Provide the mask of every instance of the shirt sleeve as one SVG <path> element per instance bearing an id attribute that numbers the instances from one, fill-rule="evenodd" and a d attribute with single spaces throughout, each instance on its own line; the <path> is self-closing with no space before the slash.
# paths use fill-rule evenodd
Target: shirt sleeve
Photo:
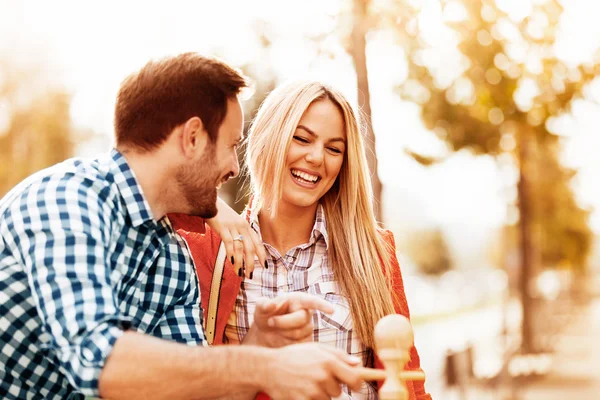
<path id="1" fill-rule="evenodd" d="M 207 346 L 201 326 L 199 317 L 202 311 L 198 304 L 194 306 L 183 305 L 176 305 L 168 310 L 162 315 L 160 320 L 152 334 L 153 336 L 189 345 L 196 345 Z"/>
<path id="2" fill-rule="evenodd" d="M 37 311 L 50 338 L 43 346 L 56 355 L 60 363 L 60 368 L 74 388 L 89 396 L 98 396 L 98 377 L 114 344 L 131 321 L 121 315 L 116 305 L 110 278 L 110 258 L 108 249 L 111 229 L 108 224 L 112 207 L 107 200 L 107 189 L 103 193 L 97 189 L 98 183 L 65 178 L 51 185 L 43 181 L 30 187 L 11 209 L 12 229 L 15 233 L 14 253 L 19 255 L 24 266 Z"/>
<path id="3" fill-rule="evenodd" d="M 202 321 L 202 315 L 203 311 L 200 306 L 199 286 L 191 257 L 188 252 L 186 243 L 182 237 L 169 228 L 171 233 L 168 245 L 168 253 L 177 257 L 175 262 L 168 263 L 163 259 L 158 260 L 154 267 L 153 274 L 157 276 L 168 276 L 170 272 L 174 272 L 185 278 L 169 282 L 169 287 L 162 289 L 177 293 L 177 302 L 173 304 L 150 304 L 147 309 L 160 309 L 157 322 L 152 332 L 153 336 L 189 345 L 206 345 Z"/>

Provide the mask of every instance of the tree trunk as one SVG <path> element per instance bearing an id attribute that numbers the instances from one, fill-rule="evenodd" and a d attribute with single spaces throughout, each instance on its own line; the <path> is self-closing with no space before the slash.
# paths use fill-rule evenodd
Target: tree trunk
<path id="1" fill-rule="evenodd" d="M 522 338 L 521 349 L 525 353 L 534 351 L 533 312 L 533 303 L 529 288 L 531 280 L 533 267 L 532 216 L 530 207 L 531 203 L 530 194 L 530 181 L 532 169 L 531 154 L 532 140 L 527 132 L 523 132 L 528 128 L 521 128 L 519 146 L 519 181 L 517 186 L 518 194 L 518 205 L 520 217 L 519 225 L 521 254 L 521 271 L 519 284 L 522 306 L 522 325 L 521 330 Z"/>
<path id="2" fill-rule="evenodd" d="M 381 196 L 382 192 L 382 185 L 378 177 L 377 166 L 377 161 L 374 131 L 373 133 L 368 74 L 366 60 L 366 34 L 368 30 L 368 21 L 367 12 L 370 0 L 353 0 L 353 22 L 352 27 L 350 52 L 356 72 L 357 80 L 358 103 L 366 129 L 366 149 L 368 164 L 371 175 L 373 190 L 374 210 L 377 221 L 382 222 L 381 208 L 382 202 Z"/>

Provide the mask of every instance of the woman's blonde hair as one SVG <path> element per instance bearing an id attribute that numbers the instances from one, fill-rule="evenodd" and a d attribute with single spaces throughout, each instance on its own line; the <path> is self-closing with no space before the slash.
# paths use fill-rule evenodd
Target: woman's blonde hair
<path id="1" fill-rule="evenodd" d="M 374 349 L 374 326 L 379 319 L 394 312 L 392 284 L 386 277 L 391 277 L 389 249 L 384 239 L 378 232 L 372 204 L 372 189 L 363 142 L 363 132 L 352 107 L 343 95 L 335 89 L 317 82 L 291 82 L 280 86 L 270 93 L 260 107 L 248 133 L 246 160 L 249 171 L 254 210 L 276 214 L 278 201 L 282 198 L 283 182 L 286 171 L 286 157 L 292 138 L 302 116 L 312 103 L 321 100 L 328 100 L 335 104 L 343 116 L 347 140 L 343 163 L 336 182 L 320 201 L 324 208 L 330 242 L 328 256 L 335 278 L 349 301 L 354 328 L 365 345 Z"/>

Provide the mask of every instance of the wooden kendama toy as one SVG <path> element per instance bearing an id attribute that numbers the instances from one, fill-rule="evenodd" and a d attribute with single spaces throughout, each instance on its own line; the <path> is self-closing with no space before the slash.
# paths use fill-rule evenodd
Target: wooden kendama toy
<path id="1" fill-rule="evenodd" d="M 375 330 L 375 336 L 376 348 L 378 356 L 384 365 L 385 370 L 365 368 L 361 368 L 361 372 L 363 379 L 370 381 L 376 381 L 385 380 L 379 391 L 379 398 L 382 400 L 409 400 L 408 393 L 405 381 L 425 380 L 425 373 L 421 371 L 408 371 L 404 369 L 410 358 L 410 351 L 413 346 L 414 338 L 411 324 L 407 318 L 398 314 L 394 314 L 383 317 L 376 325 Z"/>

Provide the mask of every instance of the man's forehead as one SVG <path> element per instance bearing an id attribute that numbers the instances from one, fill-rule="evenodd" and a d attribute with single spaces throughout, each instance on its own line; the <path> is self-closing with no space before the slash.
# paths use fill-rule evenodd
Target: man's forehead
<path id="1" fill-rule="evenodd" d="M 244 136 L 244 132 L 243 123 L 238 126 L 237 125 L 229 129 L 231 141 L 234 142 L 238 142 L 242 141 Z"/>
<path id="2" fill-rule="evenodd" d="M 239 101 L 230 99 L 228 102 L 227 113 L 221 125 L 220 130 L 221 134 L 218 136 L 223 136 L 224 143 L 233 144 L 240 142 L 243 138 L 244 115 Z"/>
<path id="3" fill-rule="evenodd" d="M 222 129 L 219 135 L 219 139 L 225 144 L 230 145 L 237 144 L 243 141 L 243 130 L 235 128 L 234 129 L 228 128 L 230 129 Z"/>

